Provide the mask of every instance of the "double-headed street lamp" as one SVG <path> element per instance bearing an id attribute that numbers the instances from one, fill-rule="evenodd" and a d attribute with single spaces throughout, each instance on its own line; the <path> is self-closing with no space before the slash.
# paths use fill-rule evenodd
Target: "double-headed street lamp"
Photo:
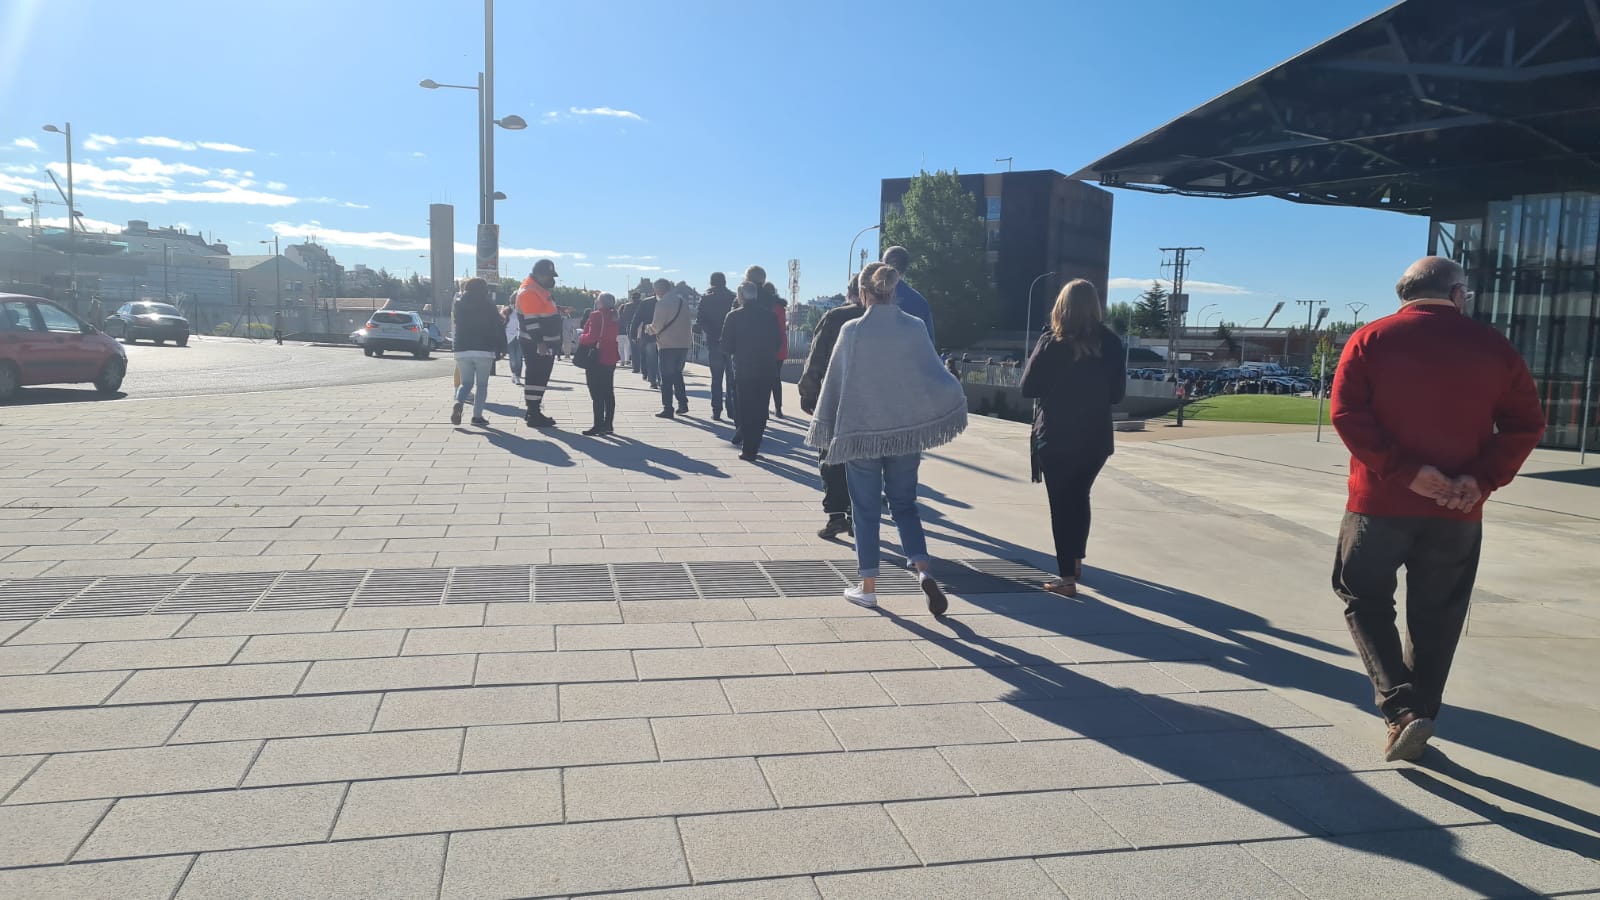
<path id="1" fill-rule="evenodd" d="M 1024 342 L 1022 358 L 1026 360 L 1030 354 L 1032 337 L 1031 328 L 1031 314 L 1033 303 L 1033 291 L 1040 280 L 1057 274 L 1053 271 L 1041 274 L 1034 279 L 1030 285 L 1027 296 L 1027 307 L 1025 315 L 1025 325 Z"/>
<path id="2" fill-rule="evenodd" d="M 528 124 L 522 117 L 514 115 L 492 120 L 484 102 L 487 95 L 485 74 L 479 72 L 476 85 L 463 85 L 440 83 L 428 78 L 419 83 L 422 88 L 432 90 L 443 88 L 469 90 L 478 92 L 479 169 L 480 181 L 479 192 L 480 224 L 494 224 L 493 200 L 505 199 L 505 195 L 494 190 L 493 185 L 494 165 L 493 126 L 515 131 L 526 129 Z"/>
<path id="3" fill-rule="evenodd" d="M 75 313 L 78 308 L 78 296 L 76 280 L 76 267 L 75 238 L 77 211 L 75 205 L 73 166 L 73 148 L 71 122 L 64 122 L 64 126 L 59 128 L 53 124 L 47 124 L 42 127 L 45 132 L 63 134 L 66 144 L 68 224 L 69 232 L 69 283 L 70 305 Z"/>

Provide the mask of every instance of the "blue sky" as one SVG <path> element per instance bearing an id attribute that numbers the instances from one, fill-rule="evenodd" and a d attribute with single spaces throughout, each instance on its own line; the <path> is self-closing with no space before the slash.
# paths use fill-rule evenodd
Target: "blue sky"
<path id="1" fill-rule="evenodd" d="M 710 270 L 802 261 L 802 298 L 838 291 L 851 235 L 877 219 L 878 180 L 926 169 L 997 170 L 996 157 L 1015 157 L 1015 168 L 1072 171 L 1384 7 L 1382 0 L 1338 0 L 1298 5 L 1290 17 L 1277 0 L 1054 2 L 779 2 L 611 0 L 498 0 L 496 115 L 521 114 L 532 127 L 496 137 L 504 270 L 522 275 L 539 252 L 553 252 L 565 283 L 617 290 L 658 272 L 702 287 Z M 62 137 L 40 131 L 43 122 L 73 122 L 80 211 L 90 220 L 120 224 L 134 218 L 204 230 L 241 252 L 257 252 L 260 238 L 316 236 L 344 262 L 424 270 L 427 203 L 455 202 L 458 240 L 470 244 L 476 215 L 475 106 L 470 92 L 420 90 L 419 79 L 470 84 L 483 62 L 481 7 L 477 2 L 164 0 L 131 5 L 93 0 L 0 1 L 0 205 L 19 216 L 18 198 L 64 158 Z M 1425 248 L 1426 220 L 1396 214 L 1300 207 L 1283 200 L 1200 200 L 1116 192 L 1111 299 L 1127 299 L 1160 271 L 1159 245 L 1206 245 L 1190 274 L 1194 309 L 1213 303 L 1237 322 L 1263 315 L 1278 299 L 1325 298 L 1340 319 L 1351 300 L 1391 309 L 1394 277 Z"/>

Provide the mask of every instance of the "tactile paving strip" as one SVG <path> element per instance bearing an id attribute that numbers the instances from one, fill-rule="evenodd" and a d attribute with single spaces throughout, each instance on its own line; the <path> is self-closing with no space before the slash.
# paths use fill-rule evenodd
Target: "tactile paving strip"
<path id="1" fill-rule="evenodd" d="M 14 578 L 0 583 L 0 619 L 200 613 L 483 602 L 658 601 L 835 595 L 853 580 L 855 569 L 849 561 L 784 560 L 757 562 L 638 563 L 527 566 L 523 565 L 202 575 Z M 953 594 L 1010 593 L 1037 590 L 1050 573 L 1017 560 L 939 560 L 932 571 Z M 918 588 L 915 574 L 887 559 L 880 571 L 880 591 L 913 593 Z"/>

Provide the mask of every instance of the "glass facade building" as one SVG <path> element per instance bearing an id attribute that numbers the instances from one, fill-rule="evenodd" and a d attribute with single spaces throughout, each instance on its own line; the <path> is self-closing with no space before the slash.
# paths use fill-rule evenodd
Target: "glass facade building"
<path id="1" fill-rule="evenodd" d="M 1547 418 L 1546 446 L 1579 448 L 1584 424 L 1588 424 L 1587 447 L 1600 447 L 1600 400 L 1593 385 L 1600 353 L 1600 193 L 1566 192 L 1518 196 L 1432 219 L 1429 253 L 1454 258 L 1467 269 L 1470 289 L 1476 293 L 1468 312 L 1505 335 L 1524 356 L 1538 385 Z"/>

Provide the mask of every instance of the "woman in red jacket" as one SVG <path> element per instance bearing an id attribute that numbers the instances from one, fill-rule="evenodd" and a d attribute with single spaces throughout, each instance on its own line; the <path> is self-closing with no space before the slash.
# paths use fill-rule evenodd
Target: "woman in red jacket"
<path id="1" fill-rule="evenodd" d="M 586 369 L 586 380 L 593 406 L 594 426 L 581 434 L 592 436 L 612 434 L 616 404 L 614 385 L 615 370 L 620 358 L 618 345 L 619 323 L 614 295 L 602 292 L 597 299 L 595 308 L 588 318 L 578 342 L 580 346 L 593 346 L 597 348 L 596 361 Z"/>
<path id="2" fill-rule="evenodd" d="M 781 376 L 782 365 L 788 358 L 789 344 L 787 318 L 787 302 L 777 292 L 775 287 L 769 282 L 763 285 L 763 290 L 767 292 L 775 315 L 779 322 L 782 339 L 778 356 L 780 364 L 780 376 L 773 384 L 773 408 L 775 417 L 780 419 L 785 418 L 782 409 L 784 383 Z"/>

